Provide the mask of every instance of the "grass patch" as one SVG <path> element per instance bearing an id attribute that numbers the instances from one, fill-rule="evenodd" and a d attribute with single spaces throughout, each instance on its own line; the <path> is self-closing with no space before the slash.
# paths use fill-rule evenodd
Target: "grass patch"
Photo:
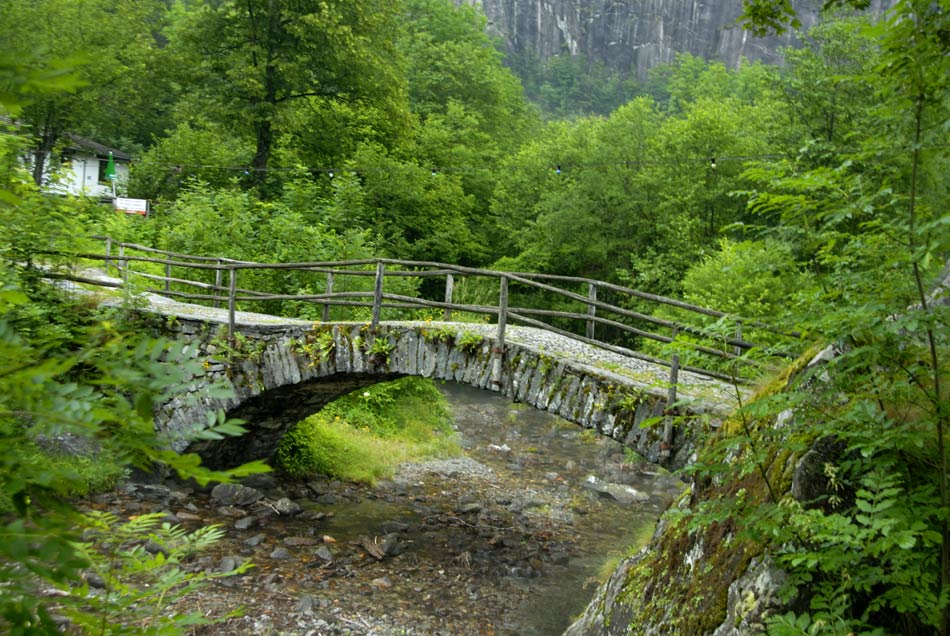
<path id="1" fill-rule="evenodd" d="M 392 476 L 401 463 L 436 457 L 458 456 L 462 453 L 451 426 L 449 405 L 432 381 L 420 378 L 404 378 L 351 393 L 326 406 L 322 411 L 304 420 L 284 436 L 278 448 L 276 456 L 278 467 L 292 477 L 301 478 L 317 474 L 323 474 L 346 480 L 370 483 Z"/>

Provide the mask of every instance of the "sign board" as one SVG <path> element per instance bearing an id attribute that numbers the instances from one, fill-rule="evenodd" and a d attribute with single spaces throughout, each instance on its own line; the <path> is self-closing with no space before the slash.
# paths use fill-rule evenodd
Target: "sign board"
<path id="1" fill-rule="evenodd" d="M 136 214 L 146 216 L 148 215 L 148 200 L 144 199 L 138 199 L 117 197 L 114 201 L 115 210 L 129 214 Z"/>

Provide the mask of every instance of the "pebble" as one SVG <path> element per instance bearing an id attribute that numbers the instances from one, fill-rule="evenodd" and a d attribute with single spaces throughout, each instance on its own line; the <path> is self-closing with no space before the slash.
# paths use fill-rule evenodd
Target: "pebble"
<path id="1" fill-rule="evenodd" d="M 467 503 L 469 504 L 464 504 L 458 507 L 457 510 L 459 513 L 466 514 L 480 512 L 483 508 L 482 504 L 478 503 Z"/>
<path id="2" fill-rule="evenodd" d="M 269 558 L 273 560 L 282 560 L 291 558 L 291 553 L 285 548 L 281 547 L 277 547 L 269 554 Z"/>
<path id="3" fill-rule="evenodd" d="M 391 588 L 393 584 L 388 577 L 379 577 L 371 581 L 371 585 L 380 589 L 387 589 Z"/>
<path id="4" fill-rule="evenodd" d="M 240 566 L 243 562 L 242 558 L 235 556 L 225 556 L 220 560 L 217 570 L 222 573 L 227 573 L 232 572 Z"/>
<path id="5" fill-rule="evenodd" d="M 291 536 L 283 538 L 283 543 L 288 546 L 294 547 L 303 546 L 311 546 L 316 545 L 321 542 L 321 539 L 310 537 Z"/>
<path id="6" fill-rule="evenodd" d="M 314 598 L 310 595 L 303 595 L 298 602 L 296 610 L 301 613 L 308 614 L 312 613 L 312 610 L 316 602 Z"/>
<path id="7" fill-rule="evenodd" d="M 255 547 L 261 543 L 266 539 L 266 534 L 261 533 L 244 540 L 244 544 L 250 547 Z"/>

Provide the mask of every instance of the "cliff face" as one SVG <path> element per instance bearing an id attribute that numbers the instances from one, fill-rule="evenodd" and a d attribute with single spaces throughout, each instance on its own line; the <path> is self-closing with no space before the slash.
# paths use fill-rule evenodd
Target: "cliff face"
<path id="1" fill-rule="evenodd" d="M 720 60 L 733 68 L 744 58 L 772 63 L 780 61 L 779 48 L 796 44 L 791 34 L 765 38 L 752 37 L 735 22 L 742 11 L 742 0 L 456 0 L 481 7 L 489 21 L 489 31 L 503 40 L 509 54 L 534 53 L 542 59 L 566 53 L 604 62 L 608 67 L 643 78 L 652 66 L 671 61 L 677 52 L 686 52 L 711 60 Z M 819 18 L 820 0 L 795 0 L 794 5 L 804 28 L 812 26 Z M 871 11 L 879 12 L 886 0 L 871 0 Z"/>

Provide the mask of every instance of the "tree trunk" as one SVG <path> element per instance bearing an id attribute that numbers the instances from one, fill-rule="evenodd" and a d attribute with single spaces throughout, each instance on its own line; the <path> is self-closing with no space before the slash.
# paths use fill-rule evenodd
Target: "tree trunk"
<path id="1" fill-rule="evenodd" d="M 45 163 L 56 143 L 59 137 L 58 133 L 50 129 L 45 129 L 41 135 L 38 143 L 35 147 L 33 153 L 33 165 L 32 176 L 34 183 L 38 186 L 42 186 L 45 172 Z"/>
<path id="2" fill-rule="evenodd" d="M 266 172 L 270 153 L 273 141 L 273 131 L 272 122 L 269 118 L 257 122 L 256 148 L 256 152 L 252 162 L 253 174 L 253 181 L 256 183 L 262 183 L 266 176 Z"/>
<path id="3" fill-rule="evenodd" d="M 269 60 L 264 71 L 264 96 L 262 102 L 265 107 L 264 111 L 256 123 L 256 150 L 252 165 L 253 169 L 252 182 L 259 187 L 264 184 L 267 176 L 266 172 L 274 138 L 273 119 L 275 114 L 277 101 L 277 77 L 276 68 Z"/>

